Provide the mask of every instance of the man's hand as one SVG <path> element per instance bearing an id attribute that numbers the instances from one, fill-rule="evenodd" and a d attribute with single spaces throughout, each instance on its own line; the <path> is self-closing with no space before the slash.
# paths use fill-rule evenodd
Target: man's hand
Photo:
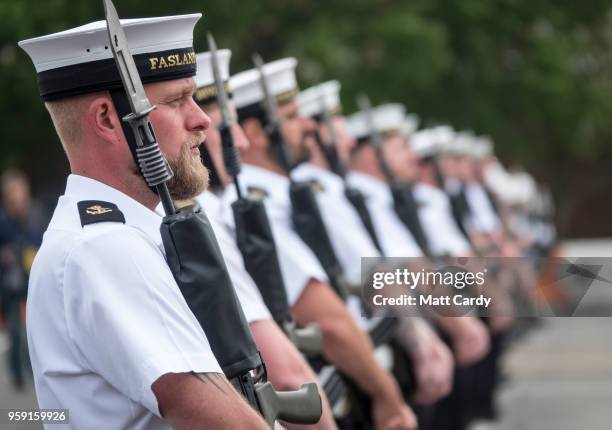
<path id="1" fill-rule="evenodd" d="M 222 374 L 216 373 L 169 373 L 163 375 L 154 382 L 151 387 L 157 399 L 161 415 L 168 421 L 172 428 L 176 430 L 202 428 L 227 429 L 250 429 L 267 430 L 268 427 L 262 418 L 255 412 Z"/>
<path id="2" fill-rule="evenodd" d="M 490 346 L 490 338 L 486 326 L 478 319 L 470 317 L 457 317 L 452 318 L 455 322 L 454 327 L 450 334 L 452 338 L 452 344 L 455 356 L 456 363 L 460 367 L 468 366 L 477 362 L 483 358 L 488 353 Z"/>
<path id="3" fill-rule="evenodd" d="M 400 391 L 392 377 L 389 374 L 389 380 L 390 388 L 382 395 L 372 399 L 372 415 L 374 423 L 375 430 L 416 430 L 418 427 L 417 419 L 414 413 L 404 402 Z"/>
<path id="4" fill-rule="evenodd" d="M 419 404 L 431 404 L 449 394 L 453 384 L 454 362 L 451 351 L 425 321 L 420 318 L 403 318 L 400 323 L 400 327 L 396 334 L 396 339 L 411 359 L 416 379 L 416 391 L 414 399 Z"/>
<path id="5" fill-rule="evenodd" d="M 445 397 L 450 393 L 453 384 L 454 366 L 454 362 L 451 350 L 436 336 L 432 335 L 428 340 L 422 351 L 421 355 L 415 358 L 414 363 L 417 382 L 417 390 L 414 398 L 417 403 L 426 405 L 431 404 Z"/>

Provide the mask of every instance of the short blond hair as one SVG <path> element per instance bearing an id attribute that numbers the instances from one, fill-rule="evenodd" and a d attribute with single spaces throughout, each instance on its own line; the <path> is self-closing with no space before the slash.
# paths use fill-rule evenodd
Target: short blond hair
<path id="1" fill-rule="evenodd" d="M 45 106 L 50 115 L 63 147 L 68 154 L 70 148 L 78 144 L 82 137 L 81 117 L 90 102 L 95 98 L 105 95 L 102 92 L 94 93 L 45 102 Z"/>

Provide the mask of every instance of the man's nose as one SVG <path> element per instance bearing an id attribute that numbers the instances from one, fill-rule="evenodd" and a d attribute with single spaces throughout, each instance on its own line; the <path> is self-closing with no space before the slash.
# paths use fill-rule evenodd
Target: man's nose
<path id="1" fill-rule="evenodd" d="M 198 131 L 205 131 L 209 129 L 211 125 L 211 119 L 193 99 L 190 102 L 190 113 L 187 126 L 189 130 Z"/>

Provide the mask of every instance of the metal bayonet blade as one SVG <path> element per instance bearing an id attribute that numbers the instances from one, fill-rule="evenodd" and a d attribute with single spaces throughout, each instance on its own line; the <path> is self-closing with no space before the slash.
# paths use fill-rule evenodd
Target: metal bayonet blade
<path id="1" fill-rule="evenodd" d="M 368 96 L 364 94 L 359 94 L 357 100 L 358 108 L 365 113 L 366 122 L 367 126 L 372 142 L 376 147 L 380 147 L 382 141 L 382 137 L 376 127 L 374 117 L 374 113 L 371 102 Z"/>
<path id="2" fill-rule="evenodd" d="M 217 98 L 221 111 L 223 124 L 227 127 L 232 127 L 233 119 L 229 111 L 228 100 L 223 81 L 220 72 L 217 54 L 217 47 L 214 38 L 210 32 L 207 35 L 207 39 L 211 55 L 211 60 L 213 74 L 217 91 Z"/>
<path id="3" fill-rule="evenodd" d="M 133 113 L 141 113 L 150 109 L 151 105 L 147 97 L 139 75 L 133 58 L 129 50 L 127 39 L 122 27 L 116 10 L 111 0 L 104 0 L 104 7 L 111 48 Z"/>
<path id="4" fill-rule="evenodd" d="M 272 95 L 269 90 L 266 77 L 264 73 L 264 63 L 262 58 L 259 54 L 255 53 L 252 57 L 254 63 L 260 74 L 260 82 L 261 86 L 264 96 L 264 104 L 266 112 L 268 116 L 268 121 L 270 125 L 275 126 L 279 123 L 277 112 L 278 106 L 277 108 L 276 99 Z"/>

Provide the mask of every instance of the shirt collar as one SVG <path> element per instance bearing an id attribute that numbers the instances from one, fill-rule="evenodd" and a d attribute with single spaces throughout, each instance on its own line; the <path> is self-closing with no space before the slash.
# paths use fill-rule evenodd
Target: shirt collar
<path id="1" fill-rule="evenodd" d="M 76 200 L 76 202 L 84 200 L 99 200 L 114 203 L 123 214 L 125 218 L 125 224 L 140 230 L 153 239 L 158 245 L 162 245 L 160 230 L 162 218 L 159 214 L 118 190 L 94 179 L 74 174 L 68 176 L 64 197 Z"/>
<path id="2" fill-rule="evenodd" d="M 223 193 L 217 195 L 209 190 L 205 190 L 204 192 L 199 195 L 194 199 L 204 210 L 209 217 L 214 218 L 218 220 L 222 219 L 223 215 L 223 209 L 222 200 Z"/>
<path id="3" fill-rule="evenodd" d="M 315 165 L 311 163 L 301 163 L 292 173 L 292 177 L 297 180 L 304 180 L 315 179 L 325 190 L 329 190 L 335 193 L 342 192 L 344 188 L 344 184 L 342 178 L 336 174 L 328 170 Z"/>
<path id="4" fill-rule="evenodd" d="M 276 203 L 289 204 L 289 186 L 290 182 L 288 177 L 279 174 L 267 169 L 261 167 L 248 164 L 243 164 L 239 178 L 241 182 L 241 186 L 244 196 L 249 194 L 248 188 L 253 187 L 260 188 L 267 192 L 267 197 Z"/>
<path id="5" fill-rule="evenodd" d="M 348 173 L 347 180 L 351 186 L 353 186 L 362 192 L 367 198 L 387 204 L 392 203 L 393 200 L 389 186 L 386 182 L 367 174 L 355 171 L 353 171 Z"/>

